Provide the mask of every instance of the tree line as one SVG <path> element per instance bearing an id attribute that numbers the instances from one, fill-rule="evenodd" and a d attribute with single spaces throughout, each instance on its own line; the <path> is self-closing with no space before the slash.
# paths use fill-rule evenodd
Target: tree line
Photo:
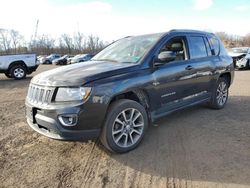
<path id="1" fill-rule="evenodd" d="M 68 34 L 63 34 L 57 39 L 53 38 L 48 35 L 39 35 L 29 41 L 25 40 L 23 35 L 18 32 L 19 31 L 14 30 L 0 29 L 0 55 L 10 54 L 29 53 L 35 53 L 38 55 L 47 55 L 53 53 L 68 54 L 90 53 L 94 54 L 98 52 L 104 48 L 108 44 L 98 37 L 99 36 L 89 35 L 87 36 L 80 32 L 74 33 L 73 36 Z M 250 46 L 250 33 L 244 36 L 231 35 L 224 32 L 217 32 L 216 35 L 221 39 L 224 44 L 226 48 L 238 47 L 243 46 Z"/>
<path id="2" fill-rule="evenodd" d="M 226 48 L 241 47 L 250 47 L 250 33 L 246 34 L 248 35 L 242 36 L 232 35 L 228 34 L 225 32 L 219 32 L 215 33 L 222 41 L 224 44 Z"/>
<path id="3" fill-rule="evenodd" d="M 80 32 L 75 33 L 72 36 L 68 34 L 63 34 L 57 39 L 53 38 L 48 35 L 39 35 L 29 41 L 25 40 L 23 35 L 18 32 L 19 31 L 14 30 L 0 29 L 0 55 L 12 54 L 29 53 L 34 53 L 38 55 L 48 55 L 52 53 L 65 54 L 71 54 L 73 55 L 81 53 L 89 53 L 94 54 L 98 52 L 104 48 L 108 44 L 98 37 L 99 36 L 89 35 L 87 36 Z"/>

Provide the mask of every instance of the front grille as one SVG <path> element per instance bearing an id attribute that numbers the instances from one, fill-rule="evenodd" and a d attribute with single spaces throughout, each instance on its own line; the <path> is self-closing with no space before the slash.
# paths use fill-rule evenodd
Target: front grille
<path id="1" fill-rule="evenodd" d="M 28 101 L 32 103 L 47 104 L 51 102 L 51 100 L 53 93 L 54 89 L 52 88 L 40 86 L 35 86 L 37 85 L 30 84 L 28 91 L 28 93 L 27 97 Z"/>

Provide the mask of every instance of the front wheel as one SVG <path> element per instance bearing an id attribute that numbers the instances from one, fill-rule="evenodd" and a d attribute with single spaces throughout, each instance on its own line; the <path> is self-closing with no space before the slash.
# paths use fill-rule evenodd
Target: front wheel
<path id="1" fill-rule="evenodd" d="M 148 126 L 148 119 L 146 111 L 142 105 L 132 100 L 123 99 L 113 103 L 109 109 L 106 119 L 105 124 L 102 131 L 101 137 L 101 141 L 104 146 L 108 149 L 113 152 L 122 153 L 128 152 L 128 151 L 132 150 L 138 146 L 142 139 Z"/>
<path id="2" fill-rule="evenodd" d="M 221 77 L 218 81 L 212 95 L 211 102 L 210 100 L 209 106 L 215 109 L 222 109 L 226 105 L 228 98 L 228 92 L 229 84 L 228 82 L 225 78 Z"/>

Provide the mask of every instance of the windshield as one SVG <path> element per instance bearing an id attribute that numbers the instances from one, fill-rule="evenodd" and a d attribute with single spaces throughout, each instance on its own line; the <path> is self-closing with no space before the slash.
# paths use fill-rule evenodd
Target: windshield
<path id="1" fill-rule="evenodd" d="M 232 48 L 231 51 L 235 53 L 248 53 L 249 48 Z"/>
<path id="2" fill-rule="evenodd" d="M 103 50 L 91 59 L 94 61 L 109 61 L 123 63 L 137 63 L 143 56 L 159 39 L 162 35 L 163 34 L 153 34 L 149 35 L 139 36 L 124 38 L 119 40 L 115 42 Z"/>
<path id="3" fill-rule="evenodd" d="M 80 56 L 82 55 L 80 54 L 73 56 L 74 59 L 76 59 Z"/>
<path id="4" fill-rule="evenodd" d="M 87 55 L 87 54 L 83 54 L 78 57 L 81 58 L 88 56 Z"/>

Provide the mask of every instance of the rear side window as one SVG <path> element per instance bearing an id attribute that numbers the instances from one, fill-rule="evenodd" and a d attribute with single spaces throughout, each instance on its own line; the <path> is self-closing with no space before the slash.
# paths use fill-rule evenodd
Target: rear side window
<path id="1" fill-rule="evenodd" d="M 189 37 L 189 44 L 191 59 L 206 57 L 207 57 L 207 50 L 204 42 L 203 37 L 197 37 L 199 36 L 195 37 L 197 36 L 193 37 Z"/>
<path id="2" fill-rule="evenodd" d="M 213 56 L 214 55 L 218 55 L 220 50 L 220 44 L 219 40 L 214 37 L 209 37 L 208 39 L 211 47 L 214 52 Z"/>

